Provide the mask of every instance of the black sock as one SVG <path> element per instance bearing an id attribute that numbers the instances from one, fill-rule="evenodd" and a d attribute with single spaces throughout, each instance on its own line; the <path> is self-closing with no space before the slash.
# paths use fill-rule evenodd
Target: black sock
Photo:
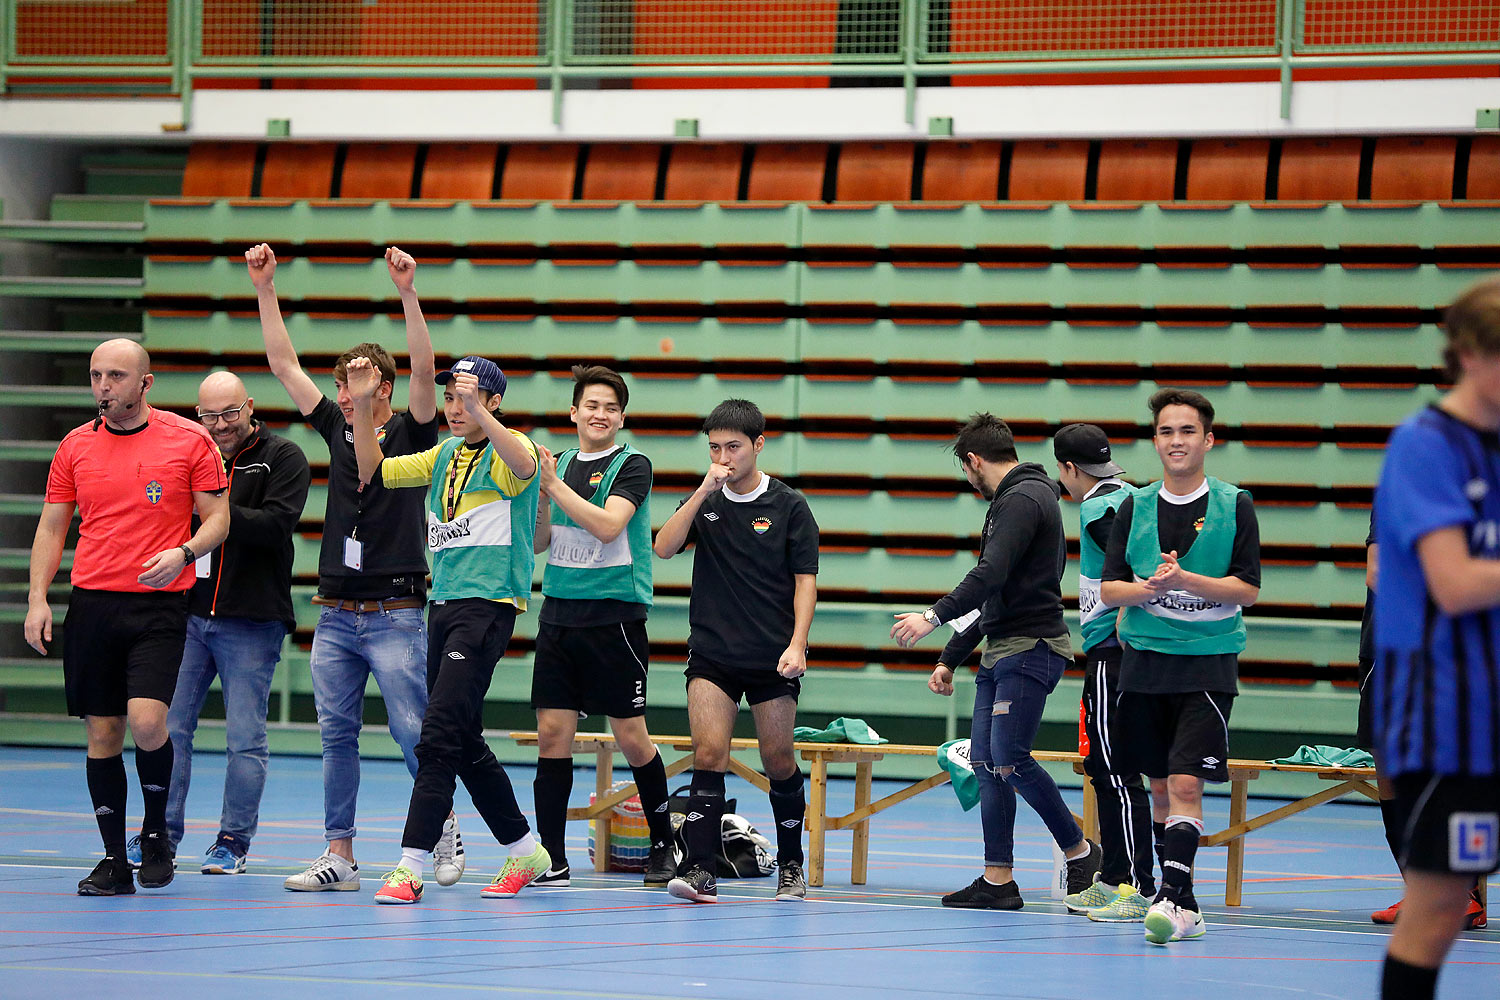
<path id="1" fill-rule="evenodd" d="M 1157 898 L 1168 898 L 1183 908 L 1196 911 L 1200 909 L 1193 894 L 1192 875 L 1192 866 L 1199 843 L 1200 833 L 1197 827 L 1190 823 L 1178 822 L 1167 828 L 1164 834 L 1162 849 L 1163 861 L 1162 884 Z"/>
<path id="2" fill-rule="evenodd" d="M 803 787 L 803 776 L 799 770 L 789 777 L 770 781 L 769 797 L 776 826 L 777 858 L 779 862 L 803 862 L 802 835 L 806 806 Z"/>
<path id="3" fill-rule="evenodd" d="M 1404 829 L 1410 812 L 1409 808 L 1397 799 L 1381 799 L 1379 803 L 1386 840 L 1392 856 L 1399 866 L 1403 852 Z"/>
<path id="4" fill-rule="evenodd" d="M 560 758 L 539 758 L 533 786 L 537 836 L 552 859 L 552 868 L 556 870 L 566 865 L 565 835 L 566 813 L 573 783 L 573 757 Z"/>
<path id="5" fill-rule="evenodd" d="M 1381 989 L 1381 1000 L 1430 1000 L 1434 998 L 1439 969 L 1431 969 L 1408 964 L 1389 955 L 1385 959 Z"/>
<path id="6" fill-rule="evenodd" d="M 653 846 L 668 845 L 672 842 L 672 830 L 668 800 L 667 780 L 663 760 L 658 752 L 651 760 L 639 767 L 632 767 L 632 771 L 649 828 Z"/>
<path id="7" fill-rule="evenodd" d="M 722 848 L 722 818 L 724 811 L 724 772 L 694 771 L 683 830 L 688 852 L 688 860 L 701 866 L 712 875 L 717 873 L 716 859 Z"/>
<path id="8" fill-rule="evenodd" d="M 86 758 L 87 783 L 97 822 L 106 854 L 124 860 L 126 849 L 125 815 L 127 792 L 127 780 L 123 756 L 119 754 L 108 758 Z"/>
<path id="9" fill-rule="evenodd" d="M 144 806 L 142 832 L 166 832 L 166 808 L 174 758 L 173 745 L 169 739 L 156 749 L 148 751 L 137 748 L 135 752 L 135 764 L 143 795 Z"/>

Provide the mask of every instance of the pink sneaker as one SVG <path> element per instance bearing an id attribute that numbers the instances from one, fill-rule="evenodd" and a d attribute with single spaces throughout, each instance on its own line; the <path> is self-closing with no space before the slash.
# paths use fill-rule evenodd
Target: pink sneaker
<path id="1" fill-rule="evenodd" d="M 421 899 L 424 884 L 409 868 L 401 866 L 386 874 L 383 886 L 374 895 L 374 902 L 384 904 L 413 904 Z"/>
<path id="2" fill-rule="evenodd" d="M 549 870 L 552 860 L 546 849 L 539 844 L 531 855 L 523 857 L 510 856 L 506 860 L 501 870 L 492 883 L 480 891 L 484 898 L 504 898 L 513 897 L 543 873 Z"/>

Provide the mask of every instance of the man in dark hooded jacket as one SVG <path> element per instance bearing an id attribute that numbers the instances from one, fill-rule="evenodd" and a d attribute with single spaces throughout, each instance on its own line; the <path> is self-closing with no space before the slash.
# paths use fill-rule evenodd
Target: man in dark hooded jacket
<path id="1" fill-rule="evenodd" d="M 975 414 L 958 432 L 953 449 L 968 482 L 990 503 L 983 528 L 979 564 L 948 594 L 924 612 L 897 615 L 891 636 L 907 648 L 945 622 L 956 629 L 927 684 L 934 693 L 952 695 L 953 668 L 985 640 L 976 685 L 969 758 L 978 779 L 985 852 L 983 874 L 968 886 L 943 897 L 944 906 L 1014 910 L 1024 905 L 1012 875 L 1015 802 L 1018 791 L 1043 820 L 1068 861 L 1068 892 L 1080 892 L 1090 884 L 1100 862 L 1100 847 L 1086 840 L 1050 776 L 1030 755 L 1046 701 L 1072 659 L 1068 630 L 1063 622 L 1060 583 L 1067 556 L 1057 486 L 1038 463 L 1019 463 L 1012 433 L 1004 421 L 988 413 Z"/>

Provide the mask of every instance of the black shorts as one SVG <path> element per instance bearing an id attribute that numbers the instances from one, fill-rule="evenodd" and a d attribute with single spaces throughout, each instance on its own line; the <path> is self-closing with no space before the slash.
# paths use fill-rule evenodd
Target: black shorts
<path id="1" fill-rule="evenodd" d="M 1227 760 L 1229 755 L 1228 721 L 1235 695 L 1224 692 L 1195 691 L 1176 693 L 1123 692 L 1118 703 L 1117 744 L 1125 773 L 1138 772 L 1157 779 L 1177 774 L 1199 777 L 1206 781 L 1223 782 L 1228 780 Z"/>
<path id="2" fill-rule="evenodd" d="M 695 678 L 705 679 L 718 687 L 737 705 L 742 697 L 751 706 L 788 696 L 796 701 L 800 693 L 800 678 L 785 678 L 778 673 L 773 665 L 769 668 L 750 668 L 726 665 L 709 659 L 690 649 L 685 674 L 689 683 Z"/>
<path id="3" fill-rule="evenodd" d="M 616 718 L 638 717 L 644 715 L 647 691 L 649 651 L 644 619 L 612 624 L 574 627 L 543 623 L 538 624 L 532 681 L 531 705 L 535 709 L 560 709 Z"/>
<path id="4" fill-rule="evenodd" d="M 1373 731 L 1373 686 L 1371 679 L 1373 668 L 1373 661 L 1360 660 L 1358 671 L 1359 699 L 1354 747 L 1370 751 L 1374 750 Z"/>
<path id="5" fill-rule="evenodd" d="M 63 636 L 63 664 L 67 709 L 71 716 L 125 717 L 129 698 L 148 698 L 170 705 L 185 645 L 187 616 L 187 592 L 125 593 L 74 588 L 70 595 Z"/>
<path id="6" fill-rule="evenodd" d="M 1411 811 L 1403 833 L 1399 861 L 1401 867 L 1424 871 L 1480 875 L 1500 870 L 1500 796 L 1500 777 L 1441 776 L 1423 773 L 1398 775 L 1394 781 L 1396 799 Z"/>

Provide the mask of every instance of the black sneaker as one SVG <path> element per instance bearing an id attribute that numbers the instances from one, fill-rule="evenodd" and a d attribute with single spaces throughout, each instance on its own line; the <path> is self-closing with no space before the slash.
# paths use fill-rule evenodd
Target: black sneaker
<path id="1" fill-rule="evenodd" d="M 649 853 L 642 883 L 647 886 L 664 886 L 675 876 L 677 868 L 675 853 L 670 843 L 663 842 L 652 846 Z"/>
<path id="2" fill-rule="evenodd" d="M 949 907 L 966 908 L 987 908 L 1001 910 L 1018 910 L 1025 906 L 1017 885 L 1013 880 L 1005 884 L 997 885 L 987 882 L 982 875 L 968 886 L 955 892 L 942 897 L 942 905 Z"/>
<path id="3" fill-rule="evenodd" d="M 541 887 L 570 887 L 570 866 L 565 862 L 559 866 L 549 866 L 548 870 L 539 875 L 530 884 Z"/>
<path id="4" fill-rule="evenodd" d="M 175 875 L 175 853 L 164 831 L 143 832 L 141 839 L 142 862 L 137 876 L 140 887 L 152 889 L 164 887 L 172 881 Z"/>
<path id="5" fill-rule="evenodd" d="M 86 896 L 108 896 L 132 894 L 136 891 L 131 867 L 125 859 L 107 855 L 96 866 L 91 874 L 78 883 L 78 894 Z"/>
<path id="6" fill-rule="evenodd" d="M 690 863 L 668 882 L 667 889 L 672 896 L 700 903 L 717 903 L 717 884 L 714 876 L 696 863 Z"/>
<path id="7" fill-rule="evenodd" d="M 1088 852 L 1077 859 L 1066 862 L 1067 894 L 1083 893 L 1094 881 L 1094 875 L 1102 869 L 1102 851 L 1098 843 L 1087 840 Z"/>
<path id="8" fill-rule="evenodd" d="M 796 861 L 778 862 L 778 884 L 775 901 L 795 901 L 805 899 L 807 892 L 807 883 L 802 864 Z"/>

